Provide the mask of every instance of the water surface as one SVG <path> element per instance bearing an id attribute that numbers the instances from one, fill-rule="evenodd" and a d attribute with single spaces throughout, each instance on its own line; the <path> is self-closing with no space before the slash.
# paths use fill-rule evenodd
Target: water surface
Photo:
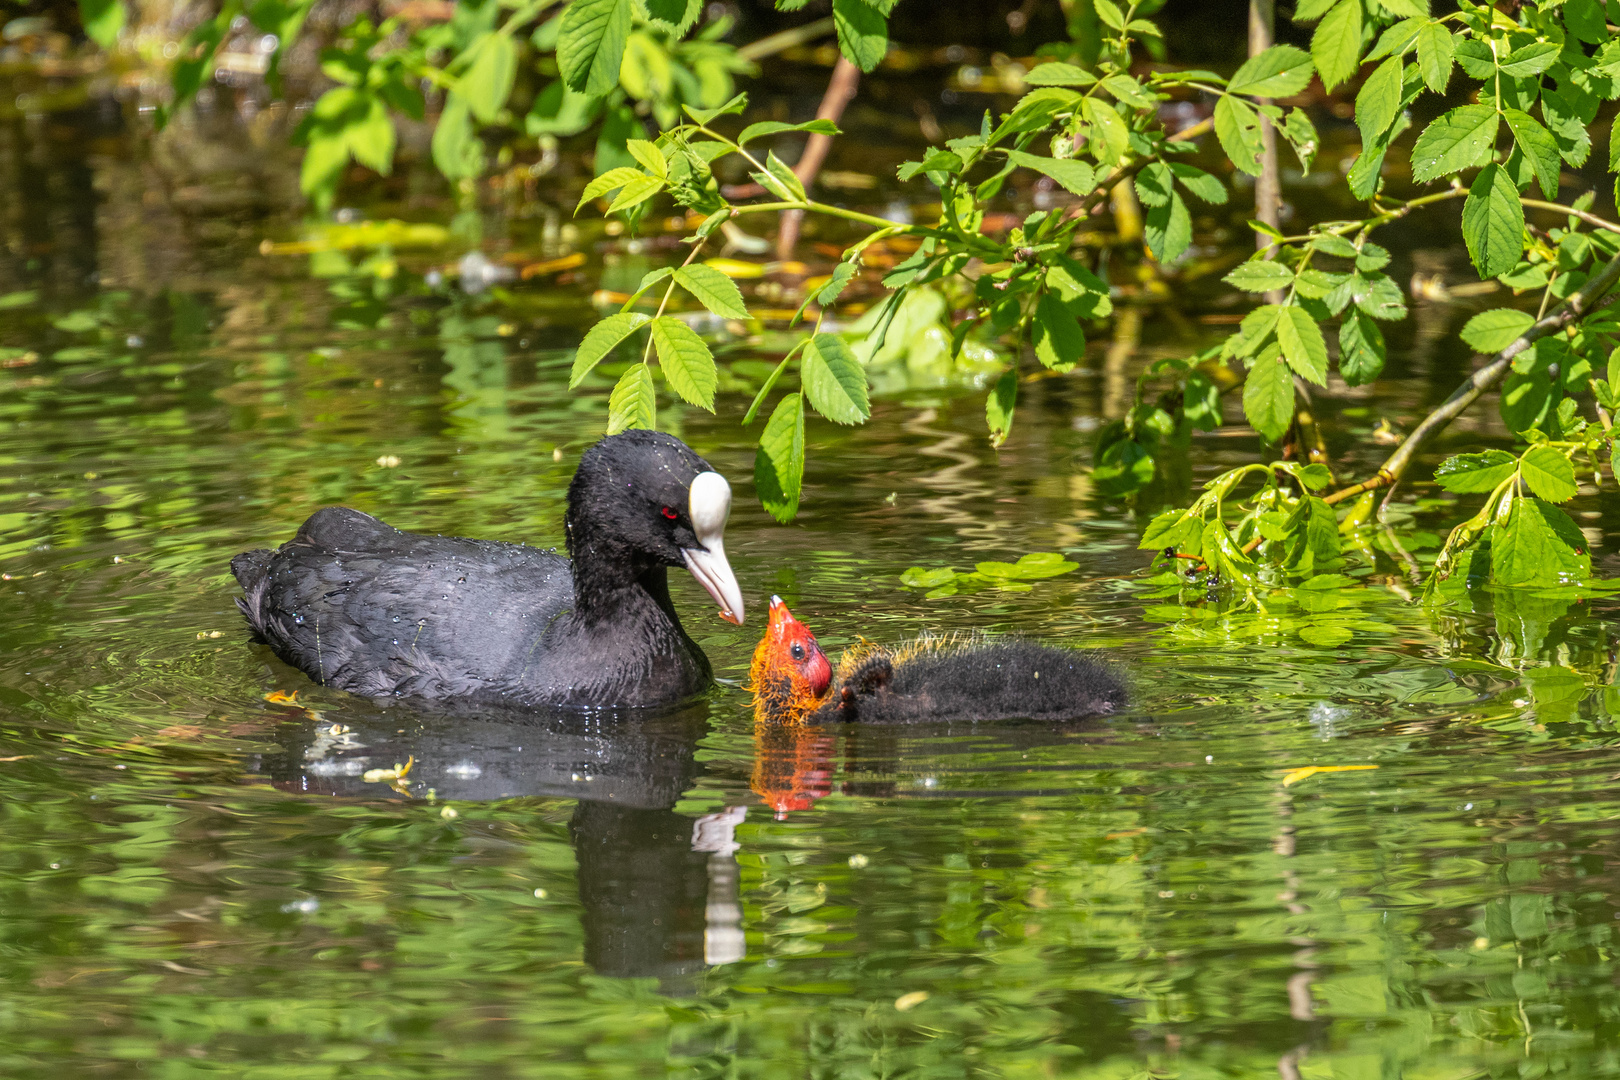
<path id="1" fill-rule="evenodd" d="M 1152 588 L 1140 517 L 1259 451 L 1250 435 L 1204 435 L 1134 507 L 1102 497 L 1088 478 L 1090 432 L 1120 409 L 1120 387 L 1148 357 L 1206 342 L 1218 308 L 1150 309 L 1139 351 L 1096 343 L 1095 370 L 1026 384 L 1010 444 L 990 450 L 972 380 L 892 372 L 865 428 L 813 422 L 804 507 L 794 526 L 776 526 L 752 499 L 752 433 L 739 427 L 766 345 L 715 331 L 730 371 L 717 418 L 667 406 L 662 420 L 732 479 L 738 494 L 727 545 L 753 611 L 778 592 L 829 647 L 938 629 L 985 629 L 1110 650 L 1129 671 L 1140 702 L 1130 713 L 1080 725 L 756 733 L 740 681 L 761 620 L 731 628 L 683 574 L 675 601 L 727 684 L 673 716 L 575 719 L 376 706 L 316 686 L 246 639 L 226 563 L 239 550 L 282 542 L 318 506 L 344 502 L 406 528 L 557 545 L 566 481 L 602 425 L 607 379 L 566 392 L 570 347 L 596 314 L 591 301 L 668 257 L 656 237 L 638 249 L 541 201 L 461 211 L 431 197 L 367 210 L 452 228 L 439 246 L 289 255 L 259 249 L 301 235 L 294 216 L 194 191 L 150 207 L 139 146 L 88 116 L 11 124 L 0 154 L 37 211 L 7 218 L 0 295 L 30 293 L 0 315 L 0 635 L 0 1071 L 9 1076 L 490 1077 L 1464 1077 L 1615 1074 L 1620 1033 L 1612 601 L 1569 594 L 1482 594 L 1427 608 L 1388 542 L 1373 539 L 1343 567 L 1358 583 L 1304 621 L 1239 613 Z M 1468 359 L 1435 342 L 1468 311 L 1424 308 L 1379 391 L 1329 394 L 1336 468 L 1362 476 L 1382 451 L 1361 438 L 1379 417 L 1405 422 L 1448 391 Z M 1033 588 L 927 600 L 898 580 L 907 567 L 968 566 L 1036 550 L 1065 552 L 1081 569 Z M 551 273 L 476 296 L 428 279 L 477 245 L 536 261 L 586 254 L 577 279 Z M 1613 501 L 1585 495 L 1574 506 L 1600 557 L 1614 556 Z M 1419 562 L 1457 513 L 1416 486 Z M 1454 447 L 1502 437 L 1488 417 L 1448 435 Z M 403 779 L 366 777 L 411 762 Z"/>

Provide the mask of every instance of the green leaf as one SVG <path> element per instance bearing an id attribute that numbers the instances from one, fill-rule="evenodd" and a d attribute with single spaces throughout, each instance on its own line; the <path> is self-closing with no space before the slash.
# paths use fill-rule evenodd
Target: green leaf
<path id="1" fill-rule="evenodd" d="M 1201 536 L 1201 522 L 1184 509 L 1170 509 L 1159 514 L 1150 522 L 1139 545 L 1139 549 L 1150 550 L 1172 547 L 1181 548 Z"/>
<path id="2" fill-rule="evenodd" d="M 1273 260 L 1252 258 L 1236 266 L 1223 280 L 1244 291 L 1259 293 L 1287 289 L 1294 281 L 1294 273 L 1283 264 Z"/>
<path id="3" fill-rule="evenodd" d="M 1299 0 L 1292 17 L 1294 22 L 1309 22 L 1317 20 L 1330 11 L 1340 0 Z"/>
<path id="4" fill-rule="evenodd" d="M 1481 312 L 1472 317 L 1464 327 L 1459 336 L 1477 352 L 1489 355 L 1499 353 L 1526 331 L 1534 322 L 1534 317 L 1527 312 L 1503 308 Z"/>
<path id="5" fill-rule="evenodd" d="M 128 18 L 123 0 L 78 0 L 82 25 L 88 37 L 103 49 L 112 49 Z"/>
<path id="6" fill-rule="evenodd" d="M 1399 57 L 1391 57 L 1378 67 L 1363 85 L 1356 98 L 1355 116 L 1364 144 L 1372 142 L 1387 131 L 1400 111 L 1403 80 L 1403 64 Z"/>
<path id="7" fill-rule="evenodd" d="M 37 302 L 39 298 L 38 290 L 21 290 L 0 294 L 0 310 L 6 310 L 29 306 Z"/>
<path id="8" fill-rule="evenodd" d="M 1447 491 L 1458 494 L 1486 493 L 1492 491 L 1518 469 L 1518 459 L 1505 451 L 1493 449 L 1482 453 L 1458 455 L 1444 460 L 1435 472 L 1435 481 Z"/>
<path id="9" fill-rule="evenodd" d="M 1046 368 L 1062 372 L 1070 371 L 1083 357 L 1085 346 L 1084 334 L 1075 318 L 1057 295 L 1049 291 L 1042 295 L 1037 305 L 1032 325 L 1032 334 L 1036 356 Z"/>
<path id="10" fill-rule="evenodd" d="M 648 315 L 632 312 L 611 315 L 594 325 L 582 341 L 576 353 L 569 384 L 570 389 L 576 387 L 596 365 L 630 334 L 650 321 Z"/>
<path id="11" fill-rule="evenodd" d="M 1243 401 L 1244 412 L 1251 425 L 1267 440 L 1273 442 L 1279 441 L 1292 422 L 1294 409 L 1294 390 L 1291 372 L 1276 346 L 1270 346 L 1257 357 L 1250 369 L 1244 386 Z"/>
<path id="12" fill-rule="evenodd" d="M 710 348 L 684 321 L 671 316 L 654 318 L 651 324 L 652 341 L 665 377 L 671 388 L 683 399 L 710 412 L 714 412 L 714 396 L 718 380 L 716 367 Z"/>
<path id="13" fill-rule="evenodd" d="M 1455 43 L 1451 32 L 1443 22 L 1435 21 L 1426 24 L 1419 30 L 1417 41 L 1417 57 L 1419 69 L 1428 88 L 1437 94 L 1444 93 L 1450 78 L 1455 50 Z"/>
<path id="14" fill-rule="evenodd" d="M 1104 24 L 1117 31 L 1121 31 L 1125 28 L 1126 20 L 1124 15 L 1112 0 L 1092 0 L 1098 16 Z"/>
<path id="15" fill-rule="evenodd" d="M 656 393 L 651 372 L 647 365 L 638 362 L 627 370 L 618 381 L 610 395 L 609 404 L 609 418 L 607 434 L 615 434 L 634 428 L 656 430 Z"/>
<path id="16" fill-rule="evenodd" d="M 975 572 L 991 578 L 1015 580 L 1039 580 L 1055 577 L 1079 569 L 1079 564 L 1065 559 L 1060 553 L 1038 552 L 1024 555 L 1015 563 L 1000 561 L 986 561 L 975 564 Z"/>
<path id="17" fill-rule="evenodd" d="M 1558 192 L 1561 164 L 1558 146 L 1550 133 L 1528 114 L 1515 109 L 1504 109 L 1503 115 L 1519 148 L 1531 165 L 1544 194 L 1549 199 L 1555 198 Z"/>
<path id="18" fill-rule="evenodd" d="M 638 169 L 627 165 L 612 169 L 588 182 L 576 207 L 575 214 L 588 202 L 624 186 L 628 183 L 648 178 Z"/>
<path id="19" fill-rule="evenodd" d="M 861 423 L 871 417 L 865 371 L 846 342 L 833 333 L 816 334 L 806 345 L 800 364 L 800 376 L 805 396 L 818 413 L 836 423 L 847 425 Z"/>
<path id="20" fill-rule="evenodd" d="M 911 567 L 900 575 L 901 584 L 907 587 L 931 589 L 952 581 L 956 578 L 957 572 L 950 568 L 935 568 Z"/>
<path id="21" fill-rule="evenodd" d="M 1590 556 L 1586 554 L 1584 537 L 1562 510 L 1540 499 L 1526 497 L 1515 499 L 1506 522 L 1495 521 L 1491 529 L 1491 573 L 1494 584 L 1509 586 L 1549 587 L 1585 581 L 1590 575 Z"/>
<path id="22" fill-rule="evenodd" d="M 1339 372 L 1349 386 L 1367 385 L 1376 380 L 1383 370 L 1387 353 L 1383 336 L 1374 319 L 1357 310 L 1353 310 L 1343 319 L 1339 335 L 1340 349 Z"/>
<path id="23" fill-rule="evenodd" d="M 669 163 L 655 145 L 646 140 L 633 138 L 626 141 L 626 149 L 630 154 L 646 172 L 666 181 L 669 176 Z"/>
<path id="24" fill-rule="evenodd" d="M 734 281 L 715 268 L 704 264 L 692 264 L 674 270 L 673 275 L 676 282 L 702 304 L 709 311 L 723 318 L 732 319 L 748 319 L 749 315 L 739 288 Z"/>
<path id="25" fill-rule="evenodd" d="M 653 197 L 665 187 L 665 181 L 659 177 L 638 173 L 636 178 L 625 183 L 606 211 L 609 214 L 629 209 Z"/>
<path id="26" fill-rule="evenodd" d="M 833 0 L 833 15 L 840 50 L 844 56 L 864 72 L 870 73 L 883 58 L 888 48 L 887 25 L 885 15 L 862 0 Z"/>
<path id="27" fill-rule="evenodd" d="M 1302 109 L 1296 107 L 1291 109 L 1284 124 L 1280 129 L 1285 139 L 1289 142 L 1301 164 L 1302 171 L 1309 172 L 1320 143 L 1318 133 L 1307 115 Z"/>
<path id="28" fill-rule="evenodd" d="M 310 139 L 300 166 L 300 191 L 315 201 L 318 206 L 325 208 L 330 206 L 345 167 L 349 160 L 349 149 L 341 132 L 334 135 L 324 135 Z"/>
<path id="29" fill-rule="evenodd" d="M 1083 68 L 1071 64 L 1058 62 L 1046 62 L 1038 65 L 1024 76 L 1024 81 L 1031 86 L 1089 86 L 1097 82 L 1096 77 Z"/>
<path id="30" fill-rule="evenodd" d="M 1291 305 L 1284 308 L 1277 327 L 1278 342 L 1290 368 L 1302 377 L 1319 386 L 1326 386 L 1327 356 L 1326 345 L 1319 325 L 1303 308 Z"/>
<path id="31" fill-rule="evenodd" d="M 1572 461 L 1562 452 L 1547 445 L 1539 445 L 1532 448 L 1524 454 L 1519 465 L 1521 476 L 1535 495 L 1550 502 L 1561 503 L 1573 498 L 1578 492 L 1575 469 Z"/>
<path id="32" fill-rule="evenodd" d="M 1371 51 L 1364 58 L 1368 62 L 1391 56 L 1402 57 L 1414 48 L 1420 28 L 1425 20 L 1418 18 L 1407 18 L 1385 30 Z"/>
<path id="33" fill-rule="evenodd" d="M 1510 431 L 1520 433 L 1536 428 L 1545 431 L 1556 416 L 1555 411 L 1562 396 L 1552 377 L 1546 357 L 1541 346 L 1546 338 L 1533 349 L 1521 354 L 1516 360 L 1530 359 L 1528 365 L 1522 369 L 1516 368 L 1505 377 L 1499 399 L 1499 410 Z M 1549 349 L 1547 355 L 1564 355 Z"/>
<path id="34" fill-rule="evenodd" d="M 1086 97 L 1080 103 L 1083 116 L 1089 126 L 1091 151 L 1098 160 L 1109 165 L 1118 164 L 1129 147 L 1130 128 L 1111 104 L 1093 97 Z"/>
<path id="35" fill-rule="evenodd" d="M 514 83 L 517 64 L 517 47 L 510 34 L 489 33 L 478 48 L 473 63 L 458 80 L 455 87 L 481 122 L 491 124 L 495 122 L 505 105 Z"/>
<path id="36" fill-rule="evenodd" d="M 747 93 L 738 93 L 723 105 L 712 109 L 699 109 L 683 104 L 681 109 L 699 125 L 707 125 L 718 116 L 732 114 L 740 114 L 746 109 L 748 101 Z"/>
<path id="37" fill-rule="evenodd" d="M 1311 52 L 1315 67 L 1325 87 L 1329 91 L 1355 74 L 1359 66 L 1364 13 L 1361 0 L 1342 0 L 1321 19 L 1312 39 Z"/>
<path id="38" fill-rule="evenodd" d="M 1144 233 L 1146 242 L 1155 259 L 1162 263 L 1172 262 L 1183 254 L 1191 244 L 1192 234 L 1190 215 L 1180 195 L 1172 193 L 1167 205 L 1150 207 L 1144 219 Z"/>
<path id="39" fill-rule="evenodd" d="M 1498 113 L 1490 105 L 1472 104 L 1452 109 L 1431 123 L 1419 136 L 1413 148 L 1411 158 L 1414 182 L 1425 183 L 1440 177 L 1485 164 L 1490 158 L 1498 130 Z"/>
<path id="40" fill-rule="evenodd" d="M 1518 192 L 1504 169 L 1492 162 L 1481 170 L 1471 187 L 1463 209 L 1463 229 L 1470 256 L 1481 278 L 1491 278 L 1510 271 L 1515 267 L 1523 250 L 1524 215 Z"/>
<path id="41" fill-rule="evenodd" d="M 1137 109 L 1157 110 L 1159 100 L 1154 94 L 1148 91 L 1135 79 L 1123 74 L 1113 74 L 1101 80 L 1103 87 L 1122 103 Z"/>
<path id="42" fill-rule="evenodd" d="M 683 37 L 701 15 L 703 8 L 703 0 L 642 0 L 649 22 L 666 30 L 677 39 Z"/>
<path id="43" fill-rule="evenodd" d="M 766 171 L 750 173 L 754 180 L 781 200 L 803 202 L 806 198 L 806 193 L 802 183 L 788 166 L 781 162 L 773 152 L 767 152 Z"/>
<path id="44" fill-rule="evenodd" d="M 1008 150 L 1007 155 L 1008 161 L 1017 166 L 1028 168 L 1049 177 L 1069 192 L 1083 196 L 1095 189 L 1095 174 L 1093 169 L 1083 161 L 1043 157 L 1016 150 Z"/>
<path id="45" fill-rule="evenodd" d="M 1332 623 L 1310 624 L 1300 627 L 1298 631 L 1300 638 L 1309 644 L 1324 648 L 1334 648 L 1351 640 L 1354 636 L 1354 632 L 1346 626 Z"/>
<path id="46" fill-rule="evenodd" d="M 1222 147 L 1233 164 L 1242 171 L 1254 176 L 1260 175 L 1260 161 L 1263 151 L 1258 115 L 1253 108 L 1241 100 L 1230 96 L 1222 96 L 1217 103 L 1214 112 L 1215 131 Z M 1348 4 L 1359 4 L 1359 0 L 1343 0 Z"/>
<path id="47" fill-rule="evenodd" d="M 1566 88 L 1569 92 L 1549 87 L 1543 89 L 1541 96 L 1543 116 L 1563 159 L 1575 167 L 1582 166 L 1590 155 L 1592 141 L 1586 125 L 1595 117 L 1592 112 L 1583 113 L 1579 101 L 1572 99 L 1579 89 L 1571 85 Z M 1589 105 L 1595 107 L 1596 101 L 1589 99 Z"/>
<path id="48" fill-rule="evenodd" d="M 1567 0 L 1562 8 L 1565 25 L 1579 40 L 1591 44 L 1602 44 L 1609 40 L 1606 15 L 1602 0 Z"/>
<path id="49" fill-rule="evenodd" d="M 1013 422 L 1017 396 L 1017 374 L 1014 369 L 1003 374 L 994 385 L 986 399 L 986 419 L 990 443 L 995 448 L 1002 446 L 1009 435 Z"/>
<path id="50" fill-rule="evenodd" d="M 1167 205 L 1172 197 L 1174 184 L 1174 176 L 1165 162 L 1153 162 L 1142 169 L 1135 179 L 1135 187 L 1140 201 L 1150 207 L 1158 207 Z"/>
<path id="51" fill-rule="evenodd" d="M 1177 180 L 1191 193 L 1205 202 L 1214 205 L 1221 205 L 1227 203 L 1228 195 L 1226 187 L 1217 177 L 1193 166 L 1177 162 L 1170 162 L 1168 167 Z"/>
<path id="52" fill-rule="evenodd" d="M 395 130 L 381 99 L 373 95 L 364 95 L 363 111 L 344 131 L 344 137 L 350 152 L 356 161 L 382 175 L 390 175 L 395 149 Z"/>
<path id="53" fill-rule="evenodd" d="M 1310 82 L 1313 72 L 1310 55 L 1291 45 L 1277 45 L 1269 48 L 1245 62 L 1229 80 L 1227 88 L 1230 92 L 1265 98 L 1288 97 L 1300 93 Z"/>
<path id="54" fill-rule="evenodd" d="M 1281 305 L 1267 304 L 1253 310 L 1244 317 L 1238 331 L 1227 341 L 1234 355 L 1251 356 L 1265 343 L 1275 330 L 1282 311 Z"/>
<path id="55" fill-rule="evenodd" d="M 478 176 L 482 171 L 484 166 L 484 147 L 473 126 L 470 108 L 459 94 L 452 92 L 446 96 L 446 103 L 434 128 L 431 144 L 432 156 L 435 164 L 443 175 L 451 181 Z"/>
<path id="56" fill-rule="evenodd" d="M 800 497 L 805 457 L 803 399 L 799 393 L 785 395 L 777 404 L 763 431 L 756 454 L 754 473 L 757 495 L 765 509 L 780 522 L 786 523 L 796 515 Z"/>
<path id="57" fill-rule="evenodd" d="M 556 59 L 563 81 L 575 91 L 595 96 L 604 95 L 618 86 L 621 66 L 632 20 L 633 0 L 573 0 L 562 12 L 557 44 Z"/>
<path id="58" fill-rule="evenodd" d="M 1560 51 L 1560 46 L 1551 42 L 1537 42 L 1511 52 L 1498 64 L 1501 74 L 1517 79 L 1538 75 L 1550 68 L 1558 58 Z"/>
<path id="59" fill-rule="evenodd" d="M 824 119 L 818 119 L 807 122 L 794 124 L 776 121 L 764 121 L 751 124 L 744 128 L 735 141 L 740 148 L 754 139 L 784 132 L 802 132 L 832 136 L 841 133 L 832 121 Z"/>

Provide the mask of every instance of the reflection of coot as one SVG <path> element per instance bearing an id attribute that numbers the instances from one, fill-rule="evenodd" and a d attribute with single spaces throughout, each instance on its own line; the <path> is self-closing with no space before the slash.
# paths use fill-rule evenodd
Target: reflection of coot
<path id="1" fill-rule="evenodd" d="M 440 799 L 483 801 L 529 796 L 578 798 L 570 828 L 577 860 L 586 960 L 599 975 L 660 977 L 667 993 L 680 993 L 684 982 L 708 963 L 722 963 L 741 958 L 736 867 L 727 829 L 719 840 L 705 833 L 706 823 L 674 813 L 671 809 L 699 775 L 694 746 L 706 729 L 706 708 L 700 706 L 664 716 L 560 713 L 543 715 L 464 710 L 456 714 L 373 709 L 360 702 L 351 709 L 326 711 L 322 720 L 307 723 L 283 753 L 263 759 L 263 768 L 279 789 L 303 793 L 364 799 L 425 797 L 431 788 Z M 366 771 L 415 760 L 408 774 L 397 782 L 365 782 Z"/>

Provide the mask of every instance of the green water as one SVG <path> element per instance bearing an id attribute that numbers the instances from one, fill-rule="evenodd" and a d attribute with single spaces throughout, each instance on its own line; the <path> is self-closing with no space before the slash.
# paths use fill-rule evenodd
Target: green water
<path id="1" fill-rule="evenodd" d="M 734 629 L 683 574 L 675 601 L 725 679 L 742 678 L 767 596 L 779 592 L 829 647 L 938 629 L 987 628 L 1111 650 L 1130 671 L 1140 705 L 1129 714 L 1078 726 L 861 730 L 756 739 L 744 693 L 730 684 L 678 716 L 585 723 L 371 705 L 315 686 L 245 639 L 226 562 L 238 550 L 282 542 L 318 506 L 346 502 L 407 528 L 555 545 L 567 479 L 603 420 L 606 378 L 578 399 L 565 391 L 570 346 L 594 316 L 589 295 L 664 258 L 588 231 L 573 242 L 590 260 L 576 283 L 544 277 L 474 299 L 423 281 L 468 245 L 402 253 L 391 277 L 355 256 L 260 255 L 260 240 L 295 236 L 297 222 L 222 199 L 152 209 L 137 149 L 16 122 L 0 144 L 16 198 L 5 222 L 0 294 L 38 293 L 0 313 L 0 539 L 0 1073 L 8 1077 L 1334 1077 L 1585 1077 L 1620 1073 L 1620 950 L 1612 600 L 1487 594 L 1437 609 L 1406 602 L 1412 583 L 1384 540 L 1345 561 L 1357 584 L 1305 619 L 1233 614 L 1150 588 L 1137 515 L 1259 452 L 1251 437 L 1205 436 L 1134 509 L 1098 496 L 1087 477 L 1089 432 L 1119 408 L 1119 380 L 1182 339 L 1181 320 L 1150 312 L 1140 352 L 1088 373 L 1026 385 L 1008 447 L 987 448 L 979 395 L 931 375 L 889 376 L 867 427 L 816 424 L 800 521 L 775 526 L 752 499 L 752 435 L 735 424 L 758 380 L 753 345 L 733 339 L 719 419 L 667 406 L 662 419 L 733 480 L 739 495 L 726 542 L 754 616 Z M 1364 476 L 1383 450 L 1361 437 L 1378 417 L 1410 418 L 1453 385 L 1467 359 L 1432 342 L 1469 312 L 1430 308 L 1395 360 L 1383 397 L 1335 400 L 1323 409 L 1340 471 Z M 1031 589 L 928 600 L 898 582 L 907 566 L 967 566 L 1034 550 L 1066 552 L 1082 569 Z M 460 216 L 455 227 L 539 260 L 565 253 L 556 211 L 526 203 Z M 1586 496 L 1573 504 L 1600 557 L 1614 554 L 1613 505 Z M 1419 561 L 1456 510 L 1420 507 Z M 1454 447 L 1501 435 L 1488 420 L 1451 436 Z M 1306 625 L 1331 626 L 1336 649 L 1300 637 Z M 413 216 L 446 224 L 452 209 L 432 202 Z M 365 778 L 412 758 L 402 781 Z"/>

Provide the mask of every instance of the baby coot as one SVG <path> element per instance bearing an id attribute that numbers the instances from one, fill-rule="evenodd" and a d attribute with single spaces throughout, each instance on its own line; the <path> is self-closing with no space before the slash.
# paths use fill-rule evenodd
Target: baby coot
<path id="1" fill-rule="evenodd" d="M 397 695 L 533 706 L 595 707 L 664 705 L 688 698 L 711 683 L 709 660 L 682 627 L 668 595 L 667 566 L 685 566 L 712 597 L 726 620 L 743 623 L 743 598 L 722 546 L 731 495 L 727 481 L 681 441 L 662 433 L 634 430 L 603 439 L 587 450 L 569 487 L 565 522 L 570 559 L 523 545 L 403 532 L 352 508 L 330 507 L 317 512 L 279 550 L 249 550 L 230 563 L 246 595 L 236 600 L 258 638 L 317 682 L 368 696 Z"/>
<path id="2" fill-rule="evenodd" d="M 1072 720 L 1115 712 L 1127 703 L 1127 689 L 1118 672 L 1087 654 L 1018 640 L 927 636 L 894 648 L 864 642 L 845 651 L 835 671 L 808 628 L 794 618 L 780 598 L 772 596 L 767 630 L 753 657 L 750 679 L 758 719 L 785 723 L 979 721 L 1021 718 L 1048 721 Z"/>

